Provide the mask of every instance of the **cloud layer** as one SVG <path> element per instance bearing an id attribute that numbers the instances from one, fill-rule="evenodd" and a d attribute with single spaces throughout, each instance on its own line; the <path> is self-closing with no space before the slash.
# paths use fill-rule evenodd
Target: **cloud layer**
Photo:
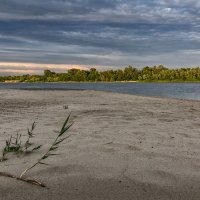
<path id="1" fill-rule="evenodd" d="M 114 66 L 118 67 L 130 64 L 137 66 L 151 65 L 163 63 L 169 66 L 194 66 L 199 65 L 200 43 L 200 2 L 196 0 L 139 0 L 58 0 L 10 0 L 2 2 L 0 9 L 0 62 L 35 63 L 52 64 L 86 65 L 93 66 Z"/>

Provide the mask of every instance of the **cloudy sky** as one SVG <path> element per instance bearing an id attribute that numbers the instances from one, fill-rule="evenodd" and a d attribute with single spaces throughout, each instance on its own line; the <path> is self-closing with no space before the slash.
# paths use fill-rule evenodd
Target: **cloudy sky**
<path id="1" fill-rule="evenodd" d="M 124 67 L 130 64 L 136 67 L 141 67 L 147 65 L 163 64 L 168 67 L 191 66 L 200 66 L 200 0 L 0 0 L 0 73 L 40 73 L 45 67 L 57 71 L 63 71 L 70 67 L 80 67 L 85 68 L 94 66 L 99 69 L 115 68 Z"/>

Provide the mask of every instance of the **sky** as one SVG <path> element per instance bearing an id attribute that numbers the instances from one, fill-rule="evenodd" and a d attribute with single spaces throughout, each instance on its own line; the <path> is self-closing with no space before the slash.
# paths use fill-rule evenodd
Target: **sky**
<path id="1" fill-rule="evenodd" d="M 95 67 L 99 70 L 123 68 L 129 65 L 140 68 L 147 65 L 150 66 L 162 64 L 170 68 L 181 67 L 195 67 L 200 65 L 200 0 L 0 0 L 0 74 L 7 74 L 12 73 L 17 74 L 38 73 L 42 73 L 44 69 L 48 69 L 61 72 L 73 67 L 84 69 Z"/>

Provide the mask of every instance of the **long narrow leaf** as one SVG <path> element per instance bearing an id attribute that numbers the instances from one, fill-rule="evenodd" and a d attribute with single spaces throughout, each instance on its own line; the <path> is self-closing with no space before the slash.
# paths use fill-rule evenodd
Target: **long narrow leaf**
<path id="1" fill-rule="evenodd" d="M 54 146 L 50 148 L 49 151 L 52 151 L 57 149 L 58 147 L 59 146 Z"/>
<path id="2" fill-rule="evenodd" d="M 39 164 L 48 165 L 48 164 L 43 162 L 39 162 Z"/>
<path id="3" fill-rule="evenodd" d="M 72 122 L 71 124 L 64 128 L 60 134 L 59 133 L 59 137 L 63 135 L 73 124 Z"/>
<path id="4" fill-rule="evenodd" d="M 71 113 L 70 113 L 64 123 L 61 129 L 61 133 L 62 132 L 69 120 Z"/>
<path id="5" fill-rule="evenodd" d="M 56 142 L 55 145 L 57 145 L 63 141 L 67 138 L 69 137 L 64 137 L 66 138 L 63 138 Z"/>
<path id="6" fill-rule="evenodd" d="M 38 146 L 33 148 L 31 151 L 34 151 L 39 149 L 43 146 L 41 145 Z"/>
<path id="7" fill-rule="evenodd" d="M 48 158 L 48 155 L 45 154 L 41 159 L 45 159 Z"/>
<path id="8" fill-rule="evenodd" d="M 59 155 L 61 154 L 50 153 L 47 155 L 52 156 Z"/>

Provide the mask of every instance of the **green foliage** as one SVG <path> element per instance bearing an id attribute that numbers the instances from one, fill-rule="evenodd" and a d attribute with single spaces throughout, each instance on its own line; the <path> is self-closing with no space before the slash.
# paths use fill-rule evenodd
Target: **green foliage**
<path id="1" fill-rule="evenodd" d="M 34 164 L 27 168 L 22 172 L 20 176 L 18 176 L 5 172 L 0 172 L 0 176 L 8 177 L 11 178 L 28 183 L 36 185 L 43 187 L 47 187 L 44 184 L 37 180 L 24 177 L 27 172 L 36 166 L 40 164 L 43 165 L 48 165 L 44 162 L 48 157 L 52 156 L 59 155 L 55 153 L 52 153 L 57 150 L 59 146 L 59 144 L 69 137 L 69 136 L 70 135 L 66 136 L 66 133 L 73 123 L 69 123 L 70 115 L 69 113 L 69 115 L 63 124 L 63 125 L 56 138 L 53 142 L 52 144 L 45 154 L 41 156 L 41 158 L 37 160 Z M 21 140 L 22 135 L 17 134 L 16 137 L 11 136 L 7 141 L 6 139 L 6 144 L 3 150 L 3 156 L 1 160 L 2 161 L 6 160 L 7 159 L 5 155 L 8 153 L 13 152 L 17 153 L 20 152 L 31 152 L 39 149 L 42 145 L 39 145 L 35 147 L 28 151 L 27 150 L 29 147 L 32 143 L 30 143 L 30 138 L 34 137 L 33 130 L 34 130 L 36 125 L 34 121 L 30 130 L 29 128 L 27 133 L 28 135 L 26 142 L 23 146 Z M 26 148 L 27 143 L 29 146 L 27 147 Z M 24 145 L 24 150 L 23 148 Z"/>
<path id="2" fill-rule="evenodd" d="M 1 161 L 3 161 L 7 160 L 6 155 L 7 154 L 13 152 L 20 152 L 21 148 L 21 135 L 17 134 L 16 137 L 11 136 L 7 141 L 6 139 L 6 143 L 4 148 L 3 149 Z"/>
<path id="3" fill-rule="evenodd" d="M 57 137 L 55 139 L 52 144 L 44 155 L 40 156 L 42 157 L 40 158 L 32 165 L 26 169 L 21 173 L 20 178 L 21 178 L 30 170 L 39 164 L 44 165 L 48 165 L 43 161 L 46 160 L 48 157 L 57 155 L 59 154 L 54 153 L 53 152 L 58 149 L 60 143 L 61 143 L 66 139 L 70 136 L 69 135 L 65 135 L 68 130 L 72 125 L 74 123 L 69 123 L 70 115 L 69 113 L 69 115 L 63 124 L 62 128 L 61 129 L 58 133 Z"/>
<path id="4" fill-rule="evenodd" d="M 33 132 L 36 126 L 36 123 L 34 122 L 31 127 L 31 129 L 28 129 L 27 134 L 27 138 L 24 143 L 22 140 L 22 135 L 17 133 L 15 137 L 13 136 L 12 136 L 7 140 L 6 141 L 5 147 L 3 148 L 2 155 L 2 159 L 1 157 L 0 161 L 4 161 L 7 160 L 6 154 L 7 155 L 9 153 L 29 153 L 39 149 L 43 145 L 39 145 L 32 148 L 29 148 L 32 146 L 32 142 L 31 144 L 30 139 L 34 137 L 34 136 Z"/>
<path id="5" fill-rule="evenodd" d="M 29 145 L 30 147 L 32 143 L 30 143 L 30 138 L 33 138 L 34 136 L 33 132 L 36 126 L 36 124 L 34 121 L 32 125 L 30 130 L 29 128 L 27 133 L 28 137 L 25 143 L 25 150 L 28 151 Z"/>
<path id="6" fill-rule="evenodd" d="M 64 73 L 56 73 L 49 70 L 44 70 L 44 75 L 34 75 L 12 76 L 6 76 L 0 77 L 0 82 L 66 82 L 70 81 L 83 82 L 93 82 L 100 81 L 104 82 L 123 81 L 155 81 L 153 82 L 162 81 L 173 81 L 171 82 L 180 81 L 200 81 L 200 67 L 194 68 L 190 68 L 168 69 L 162 65 L 158 65 L 160 66 L 155 66 L 151 67 L 147 66 L 142 69 L 137 69 L 131 66 L 126 67 L 124 70 L 119 69 L 115 70 L 97 71 L 94 67 L 89 70 L 71 69 Z"/>

